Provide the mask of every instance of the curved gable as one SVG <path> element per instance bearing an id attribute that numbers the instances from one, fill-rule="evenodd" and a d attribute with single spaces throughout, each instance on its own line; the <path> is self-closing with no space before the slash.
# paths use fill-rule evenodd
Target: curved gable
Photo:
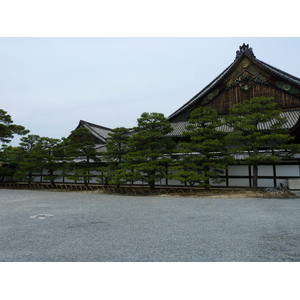
<path id="1" fill-rule="evenodd" d="M 172 122 L 187 120 L 192 110 L 198 107 L 205 106 L 209 106 L 217 109 L 219 114 L 227 114 L 232 106 L 245 100 L 260 96 L 273 97 L 278 104 L 283 109 L 300 109 L 300 79 L 265 63 L 257 59 L 253 53 L 252 49 L 247 45 L 243 44 L 236 53 L 236 57 L 233 63 L 227 68 L 208 85 L 185 104 L 167 118 Z"/>

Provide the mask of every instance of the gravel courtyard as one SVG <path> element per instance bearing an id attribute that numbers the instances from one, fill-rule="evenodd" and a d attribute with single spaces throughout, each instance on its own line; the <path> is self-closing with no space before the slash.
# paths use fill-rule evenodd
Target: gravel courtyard
<path id="1" fill-rule="evenodd" d="M 0 189 L 0 262 L 7 262 L 119 262 L 290 262 L 300 261 L 300 198 L 287 199 L 245 198 L 219 198 L 161 197 L 157 196 L 139 197 L 79 193 L 71 192 L 56 192 Z"/>

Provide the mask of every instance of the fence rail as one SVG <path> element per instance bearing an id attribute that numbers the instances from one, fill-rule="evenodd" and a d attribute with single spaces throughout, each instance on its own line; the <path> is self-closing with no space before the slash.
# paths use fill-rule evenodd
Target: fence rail
<path id="1" fill-rule="evenodd" d="M 251 197 L 279 197 L 284 198 L 294 196 L 292 193 L 276 193 L 268 189 L 262 189 L 255 191 L 250 189 L 232 188 L 214 188 L 207 190 L 201 188 L 160 186 L 153 190 L 149 189 L 148 187 L 138 186 L 118 186 L 120 187 L 103 185 L 90 185 L 86 186 L 82 184 L 63 184 L 37 183 L 11 182 L 5 182 L 0 184 L 0 189 L 13 189 L 36 190 L 54 191 L 59 192 L 75 192 L 101 194 L 112 194 L 136 196 L 169 196 L 192 197 L 190 196 L 201 197 L 226 198 L 236 197 L 240 198 Z"/>

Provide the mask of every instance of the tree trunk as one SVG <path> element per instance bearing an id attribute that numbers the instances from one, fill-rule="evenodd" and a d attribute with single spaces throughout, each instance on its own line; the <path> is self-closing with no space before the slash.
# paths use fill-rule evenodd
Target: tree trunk
<path id="1" fill-rule="evenodd" d="M 259 164 L 255 163 L 253 165 L 253 190 L 256 191 L 258 187 L 258 165 Z"/>
<path id="2" fill-rule="evenodd" d="M 208 178 L 204 180 L 204 186 L 205 190 L 210 190 L 210 187 L 209 178 Z M 204 167 L 204 176 L 208 177 L 207 176 L 207 174 L 210 170 L 210 168 L 208 167 Z"/>
<path id="3" fill-rule="evenodd" d="M 154 190 L 155 188 L 155 171 L 151 170 L 152 171 L 149 171 L 147 178 L 148 176 L 148 183 L 150 190 Z"/>
<path id="4" fill-rule="evenodd" d="M 209 178 L 204 181 L 205 184 L 204 185 L 205 190 L 210 190 L 210 187 Z"/>
<path id="5" fill-rule="evenodd" d="M 148 182 L 150 190 L 154 190 L 155 188 L 155 181 L 152 181 L 152 180 Z"/>
<path id="6" fill-rule="evenodd" d="M 53 187 L 55 186 L 55 183 L 53 177 L 54 171 L 50 169 L 48 175 L 50 178 L 50 182 Z"/>
<path id="7" fill-rule="evenodd" d="M 85 187 L 88 187 L 89 181 L 87 177 L 84 177 L 84 183 Z"/>
<path id="8" fill-rule="evenodd" d="M 28 184 L 32 183 L 33 179 L 32 181 L 32 172 L 29 172 L 27 176 L 28 178 L 27 177 L 28 183 Z"/>
<path id="9" fill-rule="evenodd" d="M 258 164 L 256 160 L 258 154 L 258 150 L 259 149 L 255 148 L 254 147 L 253 152 L 255 159 L 253 162 L 253 190 L 256 191 L 258 187 Z"/>

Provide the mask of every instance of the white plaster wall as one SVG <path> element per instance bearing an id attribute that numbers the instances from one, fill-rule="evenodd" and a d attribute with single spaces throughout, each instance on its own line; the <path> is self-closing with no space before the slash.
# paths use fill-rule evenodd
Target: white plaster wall
<path id="1" fill-rule="evenodd" d="M 236 165 L 232 166 L 229 166 L 228 169 L 228 175 L 231 176 L 248 176 L 248 166 L 246 165 Z"/>
<path id="2" fill-rule="evenodd" d="M 278 179 L 276 180 L 276 184 L 277 186 L 275 187 L 280 187 L 280 184 L 283 184 L 284 186 L 288 185 L 288 180 L 286 179 Z"/>
<path id="3" fill-rule="evenodd" d="M 184 184 L 176 180 L 172 179 L 168 179 L 168 185 L 177 185 L 181 186 L 184 185 Z"/>
<path id="4" fill-rule="evenodd" d="M 246 179 L 242 178 L 231 178 L 233 179 L 229 179 L 229 186 L 233 186 L 248 187 L 249 185 L 249 179 L 245 178 Z"/>
<path id="5" fill-rule="evenodd" d="M 273 166 L 271 165 L 259 165 L 258 168 L 258 176 L 273 176 Z"/>
<path id="6" fill-rule="evenodd" d="M 215 183 L 211 180 L 210 179 L 210 184 L 214 187 L 226 187 L 226 180 L 220 183 Z"/>
<path id="7" fill-rule="evenodd" d="M 274 187 L 274 183 L 273 179 L 258 179 L 258 187 Z"/>
<path id="8" fill-rule="evenodd" d="M 276 175 L 279 176 L 299 176 L 299 166 L 297 165 L 277 165 L 276 168 Z"/>

